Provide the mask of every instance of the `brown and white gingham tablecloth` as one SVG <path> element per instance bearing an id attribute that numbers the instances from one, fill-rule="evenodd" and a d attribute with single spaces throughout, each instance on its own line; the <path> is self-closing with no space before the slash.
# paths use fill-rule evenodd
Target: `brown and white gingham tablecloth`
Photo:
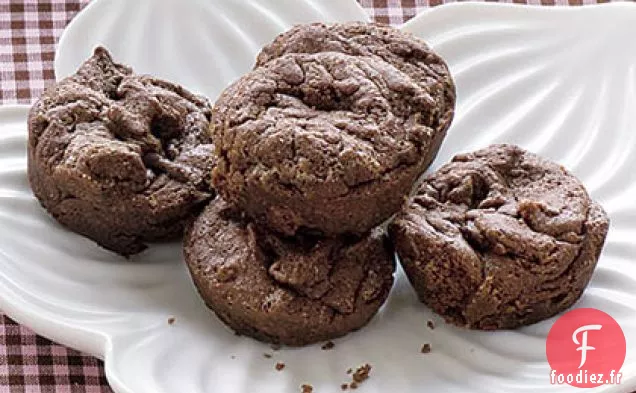
<path id="1" fill-rule="evenodd" d="M 68 22 L 87 4 L 89 0 L 0 0 L 0 104 L 31 103 L 40 95 L 44 88 L 54 81 L 53 63 L 56 43 Z M 102 393 L 111 392 L 104 375 L 102 363 L 96 359 L 52 342 L 36 335 L 27 328 L 19 325 L 0 313 L 0 393 Z M 409 19 L 425 8 L 442 4 L 445 0 L 358 0 L 376 21 L 398 25 Z M 593 3 L 597 0 L 506 0 L 502 2 L 527 3 L 541 5 L 577 5 Z"/>

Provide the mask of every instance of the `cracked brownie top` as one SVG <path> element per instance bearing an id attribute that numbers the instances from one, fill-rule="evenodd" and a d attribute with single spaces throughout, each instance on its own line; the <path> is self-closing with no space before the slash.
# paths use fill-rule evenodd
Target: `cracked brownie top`
<path id="1" fill-rule="evenodd" d="M 255 224 L 221 199 L 217 197 L 185 232 L 185 257 L 197 287 L 208 305 L 227 323 L 237 331 L 263 340 L 291 345 L 304 345 L 341 336 L 364 325 L 376 312 L 386 299 L 393 283 L 394 259 L 385 234 L 379 229 L 362 238 L 318 238 L 310 236 L 282 237 Z"/>
<path id="2" fill-rule="evenodd" d="M 410 45 L 413 58 L 436 58 L 440 68 L 423 76 L 414 71 L 432 67 L 432 61 L 408 62 L 392 52 L 372 51 L 357 51 L 354 38 L 345 46 L 311 47 L 310 39 L 324 44 L 321 34 L 305 33 L 305 29 L 330 31 L 341 26 L 306 25 L 294 29 L 264 49 L 254 70 L 230 86 L 218 99 L 213 110 L 211 127 L 219 155 L 219 163 L 214 173 L 215 186 L 227 201 L 240 207 L 251 216 L 278 231 L 290 235 L 304 229 L 330 235 L 345 233 L 364 233 L 396 211 L 415 181 L 434 157 L 450 123 L 454 101 L 452 82 L 442 61 L 419 40 L 409 35 L 410 39 L 422 45 Z M 400 33 L 399 38 L 382 36 L 388 41 L 395 41 L 395 53 L 408 35 Z M 297 38 L 298 31 L 306 38 Z"/>
<path id="3" fill-rule="evenodd" d="M 177 85 L 148 76 L 134 74 L 130 68 L 113 62 L 108 52 L 100 47 L 74 74 L 48 89 L 34 105 L 29 114 L 29 174 L 33 191 L 48 211 L 66 226 L 95 240 L 104 246 L 123 254 L 131 254 L 143 249 L 142 241 L 176 235 L 182 225 L 180 221 L 191 213 L 194 207 L 213 196 L 210 179 L 215 160 L 214 146 L 208 132 L 211 109 L 207 99 L 191 93 Z"/>
<path id="4" fill-rule="evenodd" d="M 572 304 L 580 295 L 590 278 L 608 229 L 608 218 L 599 205 L 591 200 L 580 181 L 562 167 L 512 145 L 494 145 L 474 153 L 457 155 L 451 162 L 426 178 L 415 195 L 391 225 L 390 230 L 405 269 L 422 300 L 453 322 L 479 328 L 508 328 L 530 323 L 557 313 Z"/>

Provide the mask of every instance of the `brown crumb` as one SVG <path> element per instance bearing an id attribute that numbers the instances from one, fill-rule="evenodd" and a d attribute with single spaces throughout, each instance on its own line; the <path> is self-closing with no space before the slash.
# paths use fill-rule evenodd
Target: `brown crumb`
<path id="1" fill-rule="evenodd" d="M 428 320 L 427 323 L 428 328 L 432 330 L 435 329 L 435 325 L 433 321 L 432 320 Z"/>
<path id="2" fill-rule="evenodd" d="M 275 369 L 278 371 L 280 371 L 284 369 L 285 368 L 285 364 L 283 363 L 278 363 L 275 365 Z"/>
<path id="3" fill-rule="evenodd" d="M 428 343 L 427 343 L 423 345 L 421 349 L 421 353 L 427 354 L 431 352 L 431 345 Z"/>
<path id="4" fill-rule="evenodd" d="M 301 384 L 302 393 L 312 393 L 313 391 L 313 387 L 311 385 L 303 384 L 302 386 Z"/>
<path id="5" fill-rule="evenodd" d="M 352 368 L 349 368 L 346 372 L 347 374 L 351 374 L 353 372 Z"/>
<path id="6" fill-rule="evenodd" d="M 358 385 L 356 382 L 351 382 L 349 386 L 351 390 L 352 389 L 357 389 Z"/>
<path id="7" fill-rule="evenodd" d="M 270 346 L 272 350 L 277 351 L 281 349 L 281 345 L 279 344 L 273 344 Z"/>
<path id="8" fill-rule="evenodd" d="M 231 359 L 235 359 L 237 357 L 235 355 L 231 355 Z"/>
<path id="9" fill-rule="evenodd" d="M 346 390 L 348 389 L 348 384 L 345 383 L 341 385 L 341 390 L 345 391 Z"/>
<path id="10" fill-rule="evenodd" d="M 268 359 L 272 358 L 272 354 L 266 353 L 264 353 L 263 356 Z"/>
<path id="11" fill-rule="evenodd" d="M 322 345 L 321 349 L 324 350 L 329 350 L 334 348 L 335 346 L 335 344 L 331 341 L 329 341 Z"/>
<path id="12" fill-rule="evenodd" d="M 169 325 L 173 325 L 175 323 L 176 319 L 175 317 L 172 317 L 168 318 L 168 323 Z"/>
<path id="13" fill-rule="evenodd" d="M 369 378 L 371 369 L 371 367 L 368 363 L 364 365 L 359 367 L 355 372 L 352 377 L 354 382 L 359 383 L 363 382 L 364 381 Z"/>

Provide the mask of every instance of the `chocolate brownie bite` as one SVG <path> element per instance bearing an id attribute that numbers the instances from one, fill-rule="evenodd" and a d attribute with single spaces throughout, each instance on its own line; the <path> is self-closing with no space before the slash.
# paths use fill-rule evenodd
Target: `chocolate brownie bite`
<path id="1" fill-rule="evenodd" d="M 145 243 L 180 236 L 186 220 L 214 195 L 210 180 L 210 174 L 215 163 L 214 146 L 208 132 L 211 109 L 209 102 L 177 85 L 148 76 L 134 74 L 130 68 L 114 63 L 108 52 L 100 46 L 75 74 L 48 88 L 29 113 L 28 174 L 33 192 L 45 209 L 64 226 L 92 239 L 102 246 L 123 255 L 130 255 L 145 249 Z"/>
<path id="2" fill-rule="evenodd" d="M 227 202 L 240 208 L 257 221 L 285 235 L 307 232 L 330 236 L 365 233 L 397 211 L 416 180 L 433 159 L 444 136 L 445 128 L 437 128 L 439 103 L 419 84 L 408 75 L 378 57 L 353 56 L 334 52 L 323 52 L 313 54 L 291 53 L 270 61 L 249 73 L 229 87 L 218 99 L 213 110 L 211 125 L 219 159 L 213 175 L 214 185 Z"/>
<path id="3" fill-rule="evenodd" d="M 284 238 L 256 225 L 218 197 L 206 207 L 204 211 L 186 230 L 184 245 L 185 258 L 195 284 L 203 299 L 219 318 L 237 332 L 263 341 L 294 346 L 304 345 L 330 340 L 362 327 L 371 319 L 386 299 L 393 283 L 394 260 L 391 248 L 383 232 L 377 230 L 361 238 L 315 238 L 307 236 Z"/>
<path id="4" fill-rule="evenodd" d="M 591 200 L 581 182 L 561 166 L 512 145 L 494 145 L 474 153 L 457 155 L 451 162 L 426 178 L 415 195 L 390 226 L 390 234 L 405 271 L 421 300 L 451 323 L 476 329 L 506 329 L 531 324 L 552 316 L 570 307 L 581 296 L 591 277 L 602 249 L 609 225 L 608 217 L 599 204 Z"/>

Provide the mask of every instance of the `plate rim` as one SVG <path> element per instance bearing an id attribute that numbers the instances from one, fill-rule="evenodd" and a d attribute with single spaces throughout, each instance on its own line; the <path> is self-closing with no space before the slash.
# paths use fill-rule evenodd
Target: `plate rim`
<path id="1" fill-rule="evenodd" d="M 32 311 L 34 308 L 43 309 L 39 306 L 35 306 L 27 300 L 23 300 L 17 291 L 8 288 L 0 279 L 0 308 L 7 315 L 17 322 L 25 325 L 38 334 L 106 361 L 104 367 L 109 383 L 115 392 L 133 393 L 112 371 L 113 367 L 108 367 L 113 337 L 83 328 L 74 328 L 70 323 L 60 323 L 59 319 L 42 317 L 42 315 Z M 588 5 L 575 7 L 569 6 L 555 6 L 525 5 L 470 2 L 472 3 L 450 3 L 431 8 L 422 12 L 398 28 L 409 31 L 420 23 L 426 23 L 426 19 L 441 12 L 449 12 L 455 9 L 461 9 L 468 13 L 472 9 L 504 9 L 508 10 L 515 9 L 515 12 L 524 12 L 528 10 L 538 11 L 542 13 L 581 12 L 588 12 L 587 10 L 603 8 L 621 8 L 630 9 L 630 13 L 636 9 L 636 3 L 612 3 Z M 1 105 L 0 110 L 0 126 L 7 114 L 14 116 L 24 110 L 25 122 L 30 105 Z M 82 339 L 76 342 L 69 342 L 61 332 L 70 328 L 82 331 L 81 334 L 87 334 L 86 343 Z M 94 0 L 77 15 L 71 22 L 69 26 L 76 22 L 83 12 L 108 0 Z M 39 328 L 46 325 L 60 332 L 52 335 L 49 330 Z M 67 34 L 68 27 L 62 35 L 58 45 L 62 45 L 62 41 Z M 55 68 L 58 68 L 58 58 L 56 50 L 55 63 Z M 0 258 L 4 257 L 0 249 Z M 20 307 L 24 304 L 29 307 Z M 365 12 L 361 5 L 360 9 Z"/>
<path id="2" fill-rule="evenodd" d="M 66 322 L 57 318 L 50 318 L 45 316 L 48 312 L 42 307 L 24 299 L 18 288 L 11 288 L 5 284 L 4 280 L 0 280 L 0 310 L 11 319 L 28 328 L 37 334 L 50 340 L 98 358 L 103 359 L 109 341 L 106 336 L 95 331 L 75 326 L 70 322 Z M 23 118 L 25 125 L 28 120 L 28 115 L 31 105 L 25 104 L 10 104 L 0 106 L 0 127 L 5 121 L 13 122 L 17 116 Z M 61 332 L 68 329 L 76 331 L 81 335 L 79 340 L 70 343 Z M 26 144 L 28 135 L 21 135 Z M 0 144 L 5 136 L 0 134 Z M 5 257 L 0 249 L 0 259 Z"/>

